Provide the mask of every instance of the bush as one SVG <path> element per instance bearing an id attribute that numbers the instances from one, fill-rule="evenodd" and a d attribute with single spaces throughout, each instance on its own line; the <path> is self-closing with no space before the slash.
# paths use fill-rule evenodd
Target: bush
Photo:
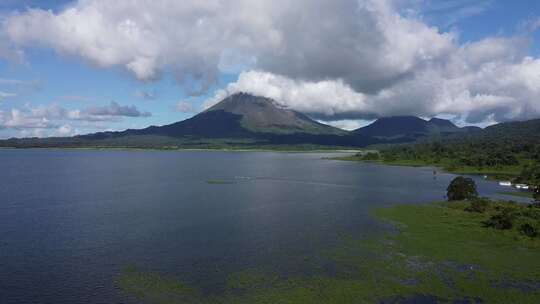
<path id="1" fill-rule="evenodd" d="M 510 207 L 504 207 L 498 212 L 494 215 L 489 218 L 485 223 L 485 226 L 503 230 L 510 229 L 514 226 L 515 217 L 514 208 Z"/>
<path id="2" fill-rule="evenodd" d="M 447 196 L 449 201 L 472 199 L 476 198 L 478 195 L 475 182 L 470 178 L 466 178 L 461 176 L 454 178 L 450 184 L 447 189 Z"/>
<path id="3" fill-rule="evenodd" d="M 472 212 L 484 213 L 488 208 L 489 204 L 489 200 L 485 198 L 477 198 L 472 200 L 470 206 L 469 205 L 466 209 L 465 207 L 465 211 Z"/>
<path id="4" fill-rule="evenodd" d="M 369 152 L 363 156 L 362 159 L 368 161 L 375 161 L 380 159 L 380 157 L 379 153 L 375 152 Z"/>
<path id="5" fill-rule="evenodd" d="M 539 230 L 534 223 L 524 223 L 519 227 L 519 231 L 523 234 L 529 237 L 534 237 L 532 238 L 539 236 Z"/>

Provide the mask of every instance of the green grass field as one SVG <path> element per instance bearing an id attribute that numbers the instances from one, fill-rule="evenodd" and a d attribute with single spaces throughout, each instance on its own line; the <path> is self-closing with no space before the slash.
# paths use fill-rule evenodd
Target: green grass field
<path id="1" fill-rule="evenodd" d="M 336 272 L 330 274 L 320 270 L 320 265 L 313 265 L 315 275 L 303 276 L 287 276 L 260 269 L 247 269 L 228 275 L 221 294 L 208 296 L 193 287 L 171 278 L 130 268 L 124 271 L 117 284 L 125 291 L 148 303 L 376 303 L 385 300 L 432 298 L 441 303 L 450 303 L 461 300 L 477 300 L 486 303 L 540 303 L 540 239 L 523 236 L 516 230 L 498 230 L 484 227 L 482 223 L 489 217 L 489 212 L 484 214 L 464 211 L 468 202 L 453 203 L 436 203 L 422 206 L 400 205 L 373 211 L 376 217 L 397 227 L 397 231 L 370 239 L 342 238 L 342 244 L 319 253 L 320 259 L 333 264 Z"/>

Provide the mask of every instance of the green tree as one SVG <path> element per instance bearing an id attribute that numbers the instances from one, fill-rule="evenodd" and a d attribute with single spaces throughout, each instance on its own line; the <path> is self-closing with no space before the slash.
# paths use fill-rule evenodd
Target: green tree
<path id="1" fill-rule="evenodd" d="M 536 202 L 540 204 L 540 164 L 536 163 L 534 165 L 530 165 L 525 167 L 522 171 L 520 175 L 516 180 L 521 183 L 525 183 L 529 185 L 534 193 L 533 192 L 533 196 Z"/>
<path id="2" fill-rule="evenodd" d="M 363 156 L 362 159 L 368 161 L 376 161 L 380 159 L 380 156 L 378 152 L 369 152 Z"/>
<path id="3" fill-rule="evenodd" d="M 476 198 L 478 195 L 475 182 L 471 178 L 467 178 L 460 176 L 454 179 L 450 184 L 447 189 L 447 197 L 449 201 L 463 200 Z"/>

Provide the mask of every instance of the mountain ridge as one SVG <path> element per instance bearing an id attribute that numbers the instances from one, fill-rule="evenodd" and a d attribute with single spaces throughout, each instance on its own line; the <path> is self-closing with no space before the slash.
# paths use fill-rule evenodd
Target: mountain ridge
<path id="1" fill-rule="evenodd" d="M 378 144 L 389 144 L 412 143 L 425 139 L 432 140 L 470 136 L 495 136 L 510 134 L 514 136 L 525 136 L 531 132 L 540 132 L 540 119 L 528 122 L 512 122 L 499 124 L 485 129 L 469 126 L 460 128 L 448 120 L 437 118 L 427 120 L 414 116 L 396 116 L 380 118 L 367 126 L 351 131 L 342 130 L 316 121 L 304 114 L 281 106 L 275 100 L 245 93 L 238 93 L 229 96 L 202 112 L 185 120 L 161 126 L 151 126 L 141 129 L 129 129 L 122 131 L 101 132 L 71 137 L 41 138 L 31 138 L 0 140 L 0 147 L 145 147 L 156 148 L 202 147 L 297 146 L 305 145 L 314 146 L 349 147 L 355 148 Z"/>
<path id="2" fill-rule="evenodd" d="M 371 136 L 382 139 L 396 139 L 400 138 L 415 139 L 423 137 L 444 136 L 459 133 L 466 133 L 472 131 L 471 127 L 465 127 L 461 128 L 457 126 L 449 120 L 438 118 L 432 118 L 427 120 L 414 116 L 408 116 L 393 116 L 380 118 L 369 125 L 350 131 L 354 134 Z"/>

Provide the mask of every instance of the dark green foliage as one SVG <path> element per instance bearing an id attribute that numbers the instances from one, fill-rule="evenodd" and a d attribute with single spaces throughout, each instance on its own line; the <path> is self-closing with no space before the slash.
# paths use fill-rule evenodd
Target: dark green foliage
<path id="1" fill-rule="evenodd" d="M 504 207 L 498 212 L 489 218 L 485 223 L 486 227 L 491 227 L 496 229 L 505 230 L 510 229 L 514 226 L 514 222 L 516 217 L 514 208 L 510 207 Z"/>
<path id="2" fill-rule="evenodd" d="M 516 178 L 516 182 L 525 183 L 532 185 L 536 185 L 540 184 L 540 163 L 533 163 L 533 164 L 525 166 L 522 171 L 520 175 Z"/>
<path id="3" fill-rule="evenodd" d="M 472 200 L 470 206 L 466 207 L 464 211 L 483 213 L 487 211 L 490 202 L 489 199 L 485 198 L 477 198 Z"/>
<path id="4" fill-rule="evenodd" d="M 385 162 L 390 162 L 388 163 L 395 162 L 397 159 L 396 155 L 389 153 L 383 153 L 382 155 L 384 163 Z"/>
<path id="5" fill-rule="evenodd" d="M 522 234 L 533 238 L 540 237 L 540 208 L 536 208 L 534 204 L 527 205 L 525 204 L 520 204 L 512 202 L 499 202 L 493 204 L 493 208 L 487 207 L 488 212 L 491 216 L 484 223 L 485 226 L 497 229 L 504 230 L 512 229 L 514 228 Z"/>
<path id="6" fill-rule="evenodd" d="M 538 225 L 534 223 L 525 223 L 520 226 L 519 231 L 523 234 L 529 237 L 534 237 L 532 238 L 539 236 L 539 232 Z"/>
<path id="7" fill-rule="evenodd" d="M 537 147 L 533 148 L 531 153 L 532 155 L 532 157 L 535 161 L 540 162 L 540 146 L 535 146 Z"/>
<path id="8" fill-rule="evenodd" d="M 401 163 L 414 162 L 441 166 L 450 171 L 474 171 L 490 173 L 495 172 L 517 175 L 523 166 L 529 164 L 540 163 L 540 119 L 522 122 L 504 123 L 489 127 L 482 131 L 462 133 L 458 133 L 437 139 L 430 138 L 419 141 L 415 144 L 388 147 L 381 151 L 384 161 Z"/>
<path id="9" fill-rule="evenodd" d="M 516 182 L 528 184 L 532 188 L 533 192 L 533 197 L 535 201 L 540 202 L 540 163 L 536 162 L 532 164 L 524 167 L 520 175 L 516 178 Z"/>
<path id="10" fill-rule="evenodd" d="M 371 161 L 376 161 L 380 159 L 380 157 L 379 153 L 375 152 L 368 152 L 368 153 L 362 156 L 362 160 Z"/>
<path id="11" fill-rule="evenodd" d="M 447 189 L 447 197 L 449 201 L 453 201 L 471 199 L 476 198 L 478 195 L 475 182 L 471 178 L 467 178 L 460 176 L 454 179 L 450 184 Z"/>
<path id="12" fill-rule="evenodd" d="M 428 163 L 448 165 L 456 167 L 473 167 L 477 168 L 515 166 L 520 164 L 518 156 L 528 159 L 533 158 L 532 154 L 525 152 L 519 144 L 510 142 L 510 143 L 485 142 L 473 140 L 472 138 L 466 137 L 460 139 L 448 140 L 444 142 L 420 143 L 415 145 L 397 146 L 382 152 L 384 159 L 399 160 L 420 160 Z"/>

